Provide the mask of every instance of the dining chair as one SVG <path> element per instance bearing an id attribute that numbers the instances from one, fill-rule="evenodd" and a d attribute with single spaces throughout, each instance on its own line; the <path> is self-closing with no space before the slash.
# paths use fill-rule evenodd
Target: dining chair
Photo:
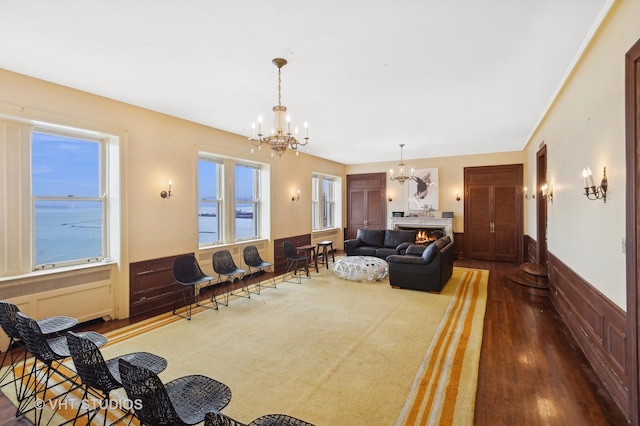
<path id="1" fill-rule="evenodd" d="M 124 359 L 133 364 L 147 368 L 157 374 L 164 370 L 167 365 L 167 359 L 147 352 L 134 352 L 119 356 L 105 361 L 99 348 L 93 341 L 84 337 L 80 334 L 69 331 L 67 335 L 68 347 L 77 373 L 81 380 L 81 385 L 84 391 L 81 400 L 86 401 L 90 393 L 99 397 L 101 402 L 92 406 L 86 406 L 86 412 L 80 415 L 83 405 L 79 405 L 74 419 L 74 423 L 83 416 L 87 416 L 87 424 L 92 424 L 97 415 L 104 408 L 103 425 L 107 425 L 108 411 L 112 407 L 110 395 L 112 391 L 123 387 L 119 370 L 119 360 Z M 120 407 L 126 413 L 113 423 L 118 423 L 134 412 L 126 410 L 127 406 Z"/>
<path id="2" fill-rule="evenodd" d="M 74 373 L 70 376 L 67 369 L 61 368 L 63 360 L 71 356 L 67 342 L 66 336 L 49 338 L 44 334 L 36 321 L 20 311 L 16 315 L 19 332 L 27 350 L 35 358 L 28 374 L 27 379 L 18 398 L 19 402 L 16 413 L 16 417 L 31 411 L 35 412 L 35 423 L 39 424 L 44 411 L 38 408 L 39 402 L 45 403 L 54 398 L 62 397 L 80 386 L 75 379 L 77 375 Z M 91 340 L 98 346 L 104 345 L 107 341 L 106 337 L 96 332 L 88 331 L 79 333 L 81 336 Z M 63 382 L 70 382 L 69 386 L 64 392 L 57 394 L 49 391 L 54 387 Z M 53 379 L 61 378 L 58 382 Z"/>
<path id="3" fill-rule="evenodd" d="M 177 256 L 174 260 L 173 267 L 174 278 L 177 283 L 181 285 L 182 302 L 186 309 L 186 315 L 183 315 L 178 312 L 180 301 L 176 300 L 173 314 L 189 320 L 191 319 L 193 302 L 198 307 L 218 309 L 218 305 L 217 296 L 225 289 L 223 285 L 216 283 L 212 283 L 216 278 L 205 274 L 200 267 L 195 255 L 191 254 Z M 200 293 L 205 288 L 213 293 L 210 298 L 213 306 L 203 305 L 200 302 Z M 226 304 L 226 301 L 222 303 Z"/>
<path id="4" fill-rule="evenodd" d="M 9 341 L 7 348 L 2 358 L 0 366 L 4 366 L 8 357 L 10 357 L 10 362 L 9 366 L 0 377 L 0 388 L 13 382 L 16 395 L 19 395 L 21 391 L 21 380 L 24 376 L 27 353 L 24 343 L 21 338 L 17 322 L 17 314 L 21 310 L 14 304 L 7 301 L 0 301 L 0 326 L 8 337 Z M 41 331 L 45 335 L 56 335 L 73 327 L 78 323 L 77 319 L 66 316 L 53 316 L 36 321 Z M 21 371 L 22 373 L 18 378 L 15 371 Z M 6 381 L 10 374 L 14 379 Z M 17 368 L 22 362 L 22 368 Z"/>
<path id="5" fill-rule="evenodd" d="M 287 260 L 285 273 L 283 274 L 282 281 L 286 281 L 287 274 L 291 274 L 291 276 L 296 278 L 299 285 L 301 283 L 302 274 L 298 273 L 304 269 L 307 279 L 309 276 L 309 258 L 307 254 L 298 254 L 293 244 L 289 241 L 283 241 L 283 250 Z"/>
<path id="6" fill-rule="evenodd" d="M 141 423 L 148 425 L 169 425 L 173 426 L 194 425 L 202 422 L 208 412 L 221 410 L 229 403 L 232 395 L 228 386 L 211 378 L 200 375 L 191 375 L 180 377 L 164 384 L 154 372 L 147 368 L 135 365 L 122 358 L 118 360 L 121 380 L 126 393 L 129 399 L 135 402 L 134 407 L 135 415 Z"/>
<path id="7" fill-rule="evenodd" d="M 283 414 L 270 414 L 262 416 L 254 420 L 247 424 L 239 422 L 230 417 L 219 412 L 215 412 L 206 413 L 204 426 L 315 426 L 312 424 L 291 416 Z"/>
<path id="8" fill-rule="evenodd" d="M 238 267 L 235 263 L 229 250 L 220 250 L 213 253 L 212 257 L 213 269 L 218 275 L 218 283 L 228 282 L 229 290 L 227 294 L 227 305 L 228 303 L 228 296 L 231 295 L 250 298 L 250 294 L 245 280 L 243 279 L 244 275 L 247 271 Z M 234 293 L 232 286 L 232 284 L 235 279 L 240 279 L 240 291 L 245 294 Z"/>
<path id="9" fill-rule="evenodd" d="M 257 294 L 260 294 L 261 288 L 263 286 L 262 281 L 262 275 L 263 273 L 267 275 L 265 282 L 271 282 L 270 286 L 276 288 L 276 284 L 273 267 L 273 263 L 267 262 L 262 259 L 256 246 L 254 245 L 248 245 L 243 248 L 243 258 L 245 263 L 249 269 L 249 274 L 251 278 L 256 277 L 258 278 L 258 283 L 256 284 Z"/>

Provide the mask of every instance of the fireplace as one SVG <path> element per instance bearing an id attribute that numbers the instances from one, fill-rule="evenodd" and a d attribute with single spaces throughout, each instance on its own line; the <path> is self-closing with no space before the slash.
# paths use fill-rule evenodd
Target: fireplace
<path id="1" fill-rule="evenodd" d="M 392 219 L 393 229 L 401 229 L 418 230 L 420 238 L 424 239 L 420 242 L 425 242 L 429 239 L 433 238 L 432 235 L 433 231 L 439 231 L 443 232 L 445 236 L 449 236 L 453 241 L 453 218 L 440 218 L 418 217 L 396 217 Z"/>

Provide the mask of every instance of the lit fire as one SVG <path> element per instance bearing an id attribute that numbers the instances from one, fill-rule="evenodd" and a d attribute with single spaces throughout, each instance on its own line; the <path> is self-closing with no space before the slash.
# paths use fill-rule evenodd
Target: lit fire
<path id="1" fill-rule="evenodd" d="M 418 231 L 415 242 L 418 244 L 421 244 L 426 242 L 430 239 L 429 238 L 426 231 Z"/>

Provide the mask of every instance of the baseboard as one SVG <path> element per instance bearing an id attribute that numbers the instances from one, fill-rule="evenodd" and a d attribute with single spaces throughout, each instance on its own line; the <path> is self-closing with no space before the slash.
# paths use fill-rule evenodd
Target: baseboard
<path id="1" fill-rule="evenodd" d="M 551 253 L 548 253 L 548 268 L 551 287 L 550 296 L 553 304 L 598 376 L 627 418 L 629 418 L 629 387 L 627 373 L 630 366 L 627 357 L 627 326 L 626 313 Z"/>

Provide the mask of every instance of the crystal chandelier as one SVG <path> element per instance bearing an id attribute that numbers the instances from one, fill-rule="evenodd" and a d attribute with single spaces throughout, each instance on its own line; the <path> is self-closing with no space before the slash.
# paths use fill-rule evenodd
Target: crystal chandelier
<path id="1" fill-rule="evenodd" d="M 389 171 L 390 175 L 390 179 L 393 180 L 397 181 L 402 184 L 407 180 L 412 179 L 414 170 L 412 168 L 411 171 L 411 176 L 408 176 L 404 174 L 404 167 L 405 165 L 403 161 L 403 156 L 402 156 L 404 144 L 399 144 L 399 145 L 401 149 L 401 157 L 400 162 L 398 166 L 398 174 L 397 176 L 393 176 L 393 171 L 391 168 Z"/>
<path id="2" fill-rule="evenodd" d="M 291 129 L 291 120 L 286 107 L 281 105 L 281 68 L 287 64 L 287 60 L 280 58 L 276 58 L 271 61 L 278 69 L 278 105 L 273 107 L 274 118 L 272 130 L 269 136 L 264 135 L 262 129 L 262 117 L 258 116 L 258 124 L 256 130 L 256 124 L 252 122 L 252 133 L 249 139 L 254 143 L 250 153 L 254 153 L 254 147 L 261 149 L 262 144 L 268 144 L 272 151 L 271 156 L 273 157 L 274 153 L 281 157 L 285 152 L 289 148 L 296 151 L 296 156 L 299 156 L 298 146 L 306 146 L 309 140 L 308 133 L 308 125 L 306 121 L 304 123 L 304 141 L 297 140 L 298 132 L 298 128 Z"/>

